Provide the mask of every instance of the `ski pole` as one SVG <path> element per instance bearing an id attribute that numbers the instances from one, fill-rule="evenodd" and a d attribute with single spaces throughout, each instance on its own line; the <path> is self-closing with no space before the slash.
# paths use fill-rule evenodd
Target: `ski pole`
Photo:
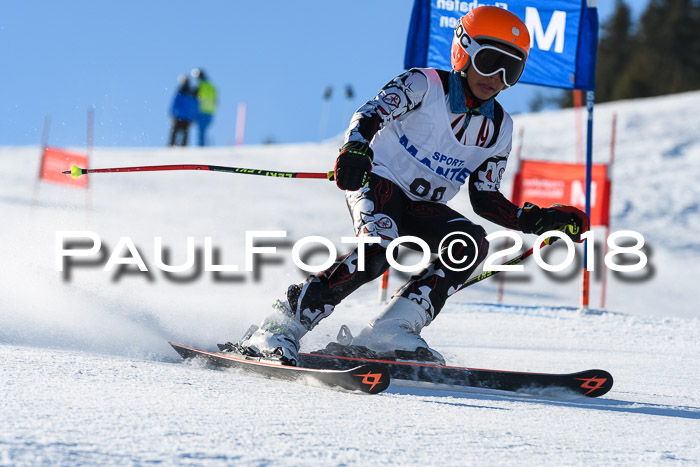
<path id="1" fill-rule="evenodd" d="M 469 279 L 462 284 L 457 291 L 461 291 L 461 290 L 496 274 L 503 271 L 490 270 Z M 534 251 L 534 247 L 532 247 L 520 255 L 502 264 L 504 266 L 516 265 L 522 262 L 527 258 L 532 255 Z M 556 241 L 558 237 L 548 237 L 541 243 L 540 248 L 542 248 L 546 245 L 549 245 Z M 558 229 L 561 231 L 569 230 L 572 234 L 576 226 L 572 224 L 567 224 Z"/>
<path id="2" fill-rule="evenodd" d="M 61 173 L 70 175 L 75 179 L 85 174 L 100 173 L 137 172 L 160 171 L 189 170 L 201 170 L 263 176 L 283 178 L 296 178 L 319 179 L 334 180 L 334 171 L 320 173 L 302 172 L 292 172 L 272 170 L 242 168 L 238 167 L 229 167 L 213 165 L 195 164 L 180 164 L 178 165 L 140 166 L 130 167 L 111 168 L 93 169 L 84 169 L 74 165 L 70 171 L 64 171 Z"/>
<path id="3" fill-rule="evenodd" d="M 482 273 L 467 280 L 459 287 L 458 291 L 462 291 L 461 290 L 496 274 L 503 271 L 490 270 Z M 519 256 L 508 261 L 502 264 L 502 265 L 506 266 L 515 265 L 520 263 L 533 254 L 534 247 L 532 247 Z M 548 244 L 545 240 L 540 246 L 540 248 Z"/>

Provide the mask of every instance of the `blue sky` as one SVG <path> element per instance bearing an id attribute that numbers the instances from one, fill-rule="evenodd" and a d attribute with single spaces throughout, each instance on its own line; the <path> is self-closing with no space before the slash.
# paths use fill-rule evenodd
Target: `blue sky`
<path id="1" fill-rule="evenodd" d="M 4 77 L 0 92 L 0 145 L 39 145 L 44 116 L 51 115 L 50 145 L 85 146 L 87 108 L 95 108 L 95 146 L 164 146 L 171 125 L 167 113 L 180 74 L 201 66 L 219 88 L 220 104 L 210 134 L 215 146 L 234 144 L 237 108 L 241 101 L 248 107 L 245 143 L 258 144 L 270 139 L 280 143 L 316 141 L 322 136 L 323 90 L 330 85 L 335 89 L 327 109 L 329 119 L 323 136 L 328 137 L 343 132 L 353 109 L 374 96 L 386 82 L 402 71 L 406 37 L 413 2 L 409 0 L 362 0 L 250 1 L 80 0 L 5 2 L 0 20 L 0 56 Z M 524 112 L 538 87 L 519 85 L 500 94 L 498 98 L 511 113 Z M 599 19 L 602 24 L 613 11 L 615 0 L 598 0 Z M 627 0 L 637 18 L 649 0 Z M 344 90 L 349 83 L 356 93 L 352 102 L 345 99 Z"/>

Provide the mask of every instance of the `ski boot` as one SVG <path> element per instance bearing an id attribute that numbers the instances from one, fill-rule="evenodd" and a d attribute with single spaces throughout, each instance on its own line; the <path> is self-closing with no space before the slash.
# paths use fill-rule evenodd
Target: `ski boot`
<path id="1" fill-rule="evenodd" d="M 349 347 L 363 347 L 372 351 L 378 355 L 380 359 L 405 360 L 434 363 L 444 365 L 446 361 L 441 354 L 430 347 L 420 335 L 421 330 L 431 322 L 429 314 L 416 302 L 401 296 L 396 296 L 390 303 L 384 311 L 367 325 L 357 336 L 353 338 Z"/>
<path id="2" fill-rule="evenodd" d="M 252 326 L 240 341 L 234 344 L 229 343 L 219 346 L 223 352 L 234 352 L 245 356 L 254 357 L 275 361 L 285 365 L 297 366 L 299 361 L 299 342 L 308 330 L 294 315 L 286 297 L 275 302 L 273 312 L 265 318 L 260 327 Z"/>

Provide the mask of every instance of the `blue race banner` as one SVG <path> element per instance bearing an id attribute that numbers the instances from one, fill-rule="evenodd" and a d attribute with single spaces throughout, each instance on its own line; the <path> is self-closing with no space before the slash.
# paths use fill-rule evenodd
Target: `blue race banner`
<path id="1" fill-rule="evenodd" d="M 430 67 L 442 69 L 451 69 L 450 55 L 453 32 L 459 18 L 478 6 L 492 5 L 507 9 L 522 19 L 528 28 L 531 38 L 531 49 L 524 73 L 519 82 L 568 89 L 595 90 L 595 69 L 598 38 L 598 22 L 597 11 L 594 0 L 550 0 L 537 2 L 533 0 L 508 0 L 497 2 L 446 0 L 415 0 L 408 35 L 404 64 L 405 68 L 420 67 Z"/>

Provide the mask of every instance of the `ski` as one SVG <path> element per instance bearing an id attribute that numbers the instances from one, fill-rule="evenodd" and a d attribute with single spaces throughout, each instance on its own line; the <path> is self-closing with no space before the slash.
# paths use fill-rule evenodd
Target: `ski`
<path id="1" fill-rule="evenodd" d="M 291 381 L 314 381 L 330 387 L 334 387 L 374 394 L 384 391 L 390 385 L 390 374 L 383 366 L 368 362 L 363 362 L 340 369 L 295 367 L 267 361 L 257 358 L 228 353 L 215 353 L 169 342 L 183 359 L 201 359 L 213 367 L 237 368 L 273 378 Z"/>
<path id="2" fill-rule="evenodd" d="M 448 385 L 537 394 L 548 388 L 564 388 L 588 397 L 598 397 L 607 393 L 613 385 L 613 378 L 609 372 L 596 369 L 564 374 L 538 373 L 480 369 L 404 361 L 368 359 L 311 353 L 301 353 L 300 357 L 301 363 L 305 368 L 323 368 L 340 370 L 363 364 L 376 365 L 389 373 L 392 379 L 416 382 Z"/>

